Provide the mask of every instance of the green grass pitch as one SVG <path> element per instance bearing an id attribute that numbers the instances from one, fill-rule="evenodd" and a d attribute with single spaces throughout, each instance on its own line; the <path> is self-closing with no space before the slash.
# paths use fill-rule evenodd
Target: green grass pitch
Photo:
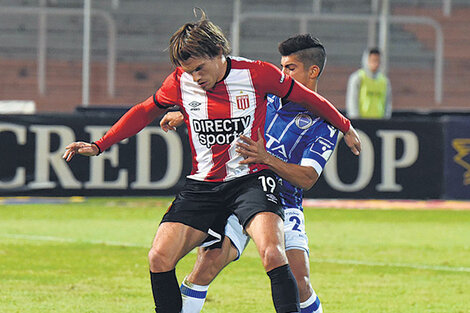
<path id="1" fill-rule="evenodd" d="M 159 222 L 171 199 L 167 198 L 90 198 L 81 203 L 0 205 L 0 313 L 63 313 L 154 312 L 148 273 L 147 253 Z M 356 210 L 318 209 L 307 208 L 305 212 L 311 252 L 311 275 L 313 284 L 323 304 L 324 312 L 347 313 L 425 312 L 470 313 L 470 211 Z M 207 301 L 203 312 L 217 313 L 238 312 L 274 312 L 270 295 L 269 280 L 264 272 L 254 246 L 250 244 L 241 259 L 225 269 L 210 287 Z M 180 281 L 191 269 L 196 255 L 192 253 L 178 263 L 177 274 Z"/>

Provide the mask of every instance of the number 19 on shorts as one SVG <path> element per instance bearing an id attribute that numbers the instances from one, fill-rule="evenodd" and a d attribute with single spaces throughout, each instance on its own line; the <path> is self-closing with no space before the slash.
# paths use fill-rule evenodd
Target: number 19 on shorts
<path id="1" fill-rule="evenodd" d="M 259 176 L 258 178 L 261 182 L 262 187 L 265 192 L 274 193 L 276 186 L 276 181 L 273 177 L 267 176 Z"/>

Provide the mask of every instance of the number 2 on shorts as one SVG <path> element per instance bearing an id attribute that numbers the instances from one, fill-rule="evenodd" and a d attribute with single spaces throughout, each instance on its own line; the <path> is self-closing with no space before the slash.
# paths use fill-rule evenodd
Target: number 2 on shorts
<path id="1" fill-rule="evenodd" d="M 294 226 L 292 228 L 293 231 L 302 231 L 299 228 L 301 221 L 297 216 L 291 216 L 289 219 L 290 222 L 295 222 Z"/>

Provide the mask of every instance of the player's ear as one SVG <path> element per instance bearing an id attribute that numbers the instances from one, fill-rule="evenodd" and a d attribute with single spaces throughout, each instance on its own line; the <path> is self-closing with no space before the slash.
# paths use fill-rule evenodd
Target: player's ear
<path id="1" fill-rule="evenodd" d="M 220 45 L 216 46 L 218 47 L 218 53 L 217 57 L 222 57 L 223 53 L 224 55 L 224 50 L 222 46 Z"/>
<path id="2" fill-rule="evenodd" d="M 320 73 L 320 68 L 316 65 L 312 65 L 311 67 L 310 65 L 309 71 L 309 75 L 310 79 L 314 79 L 318 78 L 318 77 Z"/>

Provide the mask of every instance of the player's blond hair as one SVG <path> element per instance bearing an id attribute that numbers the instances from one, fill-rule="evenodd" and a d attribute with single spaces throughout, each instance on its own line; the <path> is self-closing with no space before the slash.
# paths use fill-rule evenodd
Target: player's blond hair
<path id="1" fill-rule="evenodd" d="M 201 9 L 195 7 L 194 12 L 195 16 L 197 16 L 197 11 L 201 11 L 201 17 L 198 22 L 192 23 L 187 23 L 182 26 L 174 33 L 170 39 L 169 52 L 170 50 L 170 59 L 173 65 L 180 66 L 182 61 L 186 61 L 191 57 L 204 57 L 213 58 L 221 53 L 225 56 L 230 53 L 230 46 L 228 41 L 219 27 L 207 19 L 205 12 Z"/>

